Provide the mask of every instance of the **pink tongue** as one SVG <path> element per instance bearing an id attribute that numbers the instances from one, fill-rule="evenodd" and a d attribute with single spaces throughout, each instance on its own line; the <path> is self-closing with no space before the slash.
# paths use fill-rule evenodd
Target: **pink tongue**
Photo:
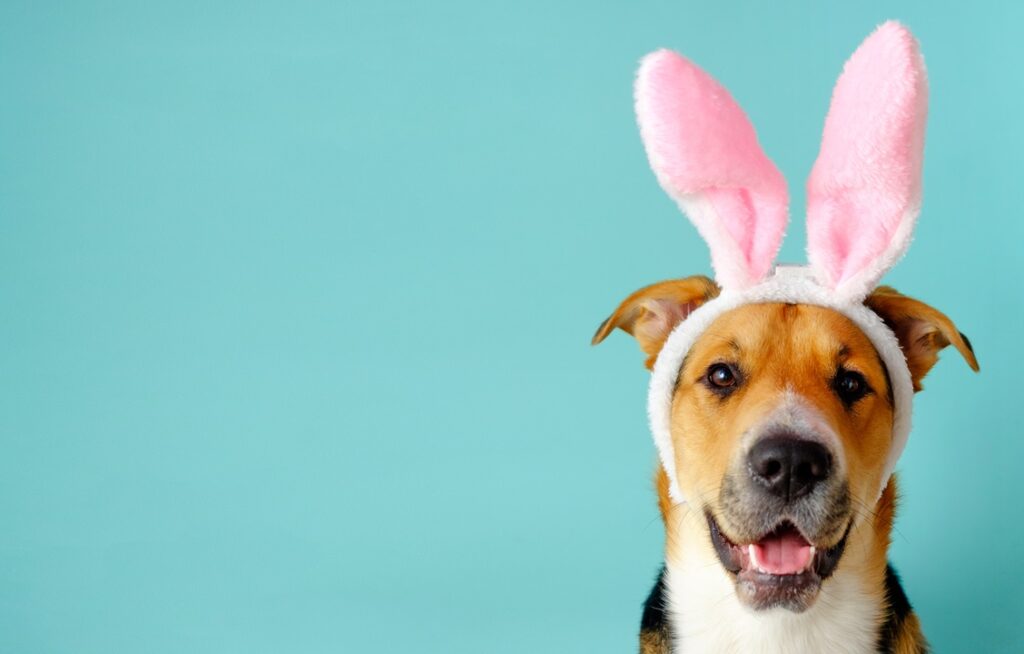
<path id="1" fill-rule="evenodd" d="M 795 574 L 802 571 L 809 565 L 812 554 L 810 544 L 798 533 L 794 531 L 787 531 L 780 534 L 772 535 L 753 545 L 756 551 L 757 565 L 766 572 L 778 575 Z"/>

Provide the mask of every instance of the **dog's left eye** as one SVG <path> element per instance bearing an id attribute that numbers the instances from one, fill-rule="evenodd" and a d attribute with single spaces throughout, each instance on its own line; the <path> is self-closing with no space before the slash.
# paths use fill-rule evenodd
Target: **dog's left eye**
<path id="1" fill-rule="evenodd" d="M 852 404 L 866 395 L 870 390 L 866 380 L 860 373 L 853 371 L 844 369 L 840 369 L 834 379 L 833 384 L 834 389 L 844 403 L 848 404 Z"/>
<path id="2" fill-rule="evenodd" d="M 735 386 L 738 382 L 737 376 L 732 367 L 727 364 L 722 363 L 718 363 L 709 367 L 706 377 L 707 382 L 713 390 L 723 391 L 730 389 Z"/>

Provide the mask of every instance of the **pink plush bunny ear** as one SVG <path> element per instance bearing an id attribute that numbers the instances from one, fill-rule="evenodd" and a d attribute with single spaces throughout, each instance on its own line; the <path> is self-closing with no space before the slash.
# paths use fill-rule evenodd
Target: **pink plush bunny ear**
<path id="1" fill-rule="evenodd" d="M 662 49 L 644 57 L 635 83 L 636 108 L 642 137 L 650 163 L 661 185 L 689 217 L 709 246 L 718 283 L 724 288 L 741 289 L 757 284 L 769 273 L 780 245 L 787 221 L 788 198 L 785 180 L 759 146 L 755 131 L 744 113 L 724 88 L 698 67 L 674 52 Z"/>
<path id="2" fill-rule="evenodd" d="M 922 159 L 927 108 L 927 81 L 924 65 L 914 36 L 898 22 L 886 22 L 867 38 L 846 64 L 834 90 L 831 107 L 826 120 L 820 153 L 808 181 L 808 257 L 820 281 L 848 299 L 863 299 L 907 250 L 920 207 Z"/>

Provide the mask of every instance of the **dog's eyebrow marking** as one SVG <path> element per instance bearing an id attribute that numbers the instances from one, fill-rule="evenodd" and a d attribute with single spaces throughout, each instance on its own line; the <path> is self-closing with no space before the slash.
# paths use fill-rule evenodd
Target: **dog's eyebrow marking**
<path id="1" fill-rule="evenodd" d="M 851 348 L 846 344 L 840 344 L 836 355 L 838 359 L 843 360 L 848 359 L 851 353 Z"/>
<path id="2" fill-rule="evenodd" d="M 886 392 L 885 396 L 890 407 L 894 407 L 894 397 L 890 375 L 885 363 L 882 359 L 880 354 L 875 350 L 876 357 L 884 375 L 886 387 Z"/>
<path id="3" fill-rule="evenodd" d="M 683 372 L 686 368 L 690 358 L 690 353 L 688 352 L 685 356 L 677 372 L 676 379 L 673 385 L 673 396 L 677 392 L 679 387 L 682 382 L 684 377 Z"/>
<path id="4" fill-rule="evenodd" d="M 728 344 L 735 352 L 739 353 L 742 349 L 738 342 L 733 338 L 729 338 Z"/>

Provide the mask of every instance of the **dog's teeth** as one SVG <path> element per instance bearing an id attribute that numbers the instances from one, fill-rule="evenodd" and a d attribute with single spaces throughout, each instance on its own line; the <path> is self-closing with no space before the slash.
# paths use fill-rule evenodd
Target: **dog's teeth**
<path id="1" fill-rule="evenodd" d="M 809 569 L 813 566 L 817 551 L 816 547 L 812 545 L 810 548 L 810 554 L 807 565 L 804 569 Z"/>
<path id="2" fill-rule="evenodd" d="M 764 572 L 764 571 L 758 560 L 756 553 L 756 549 L 754 544 L 748 544 L 748 555 L 752 566 L 759 571 Z"/>

